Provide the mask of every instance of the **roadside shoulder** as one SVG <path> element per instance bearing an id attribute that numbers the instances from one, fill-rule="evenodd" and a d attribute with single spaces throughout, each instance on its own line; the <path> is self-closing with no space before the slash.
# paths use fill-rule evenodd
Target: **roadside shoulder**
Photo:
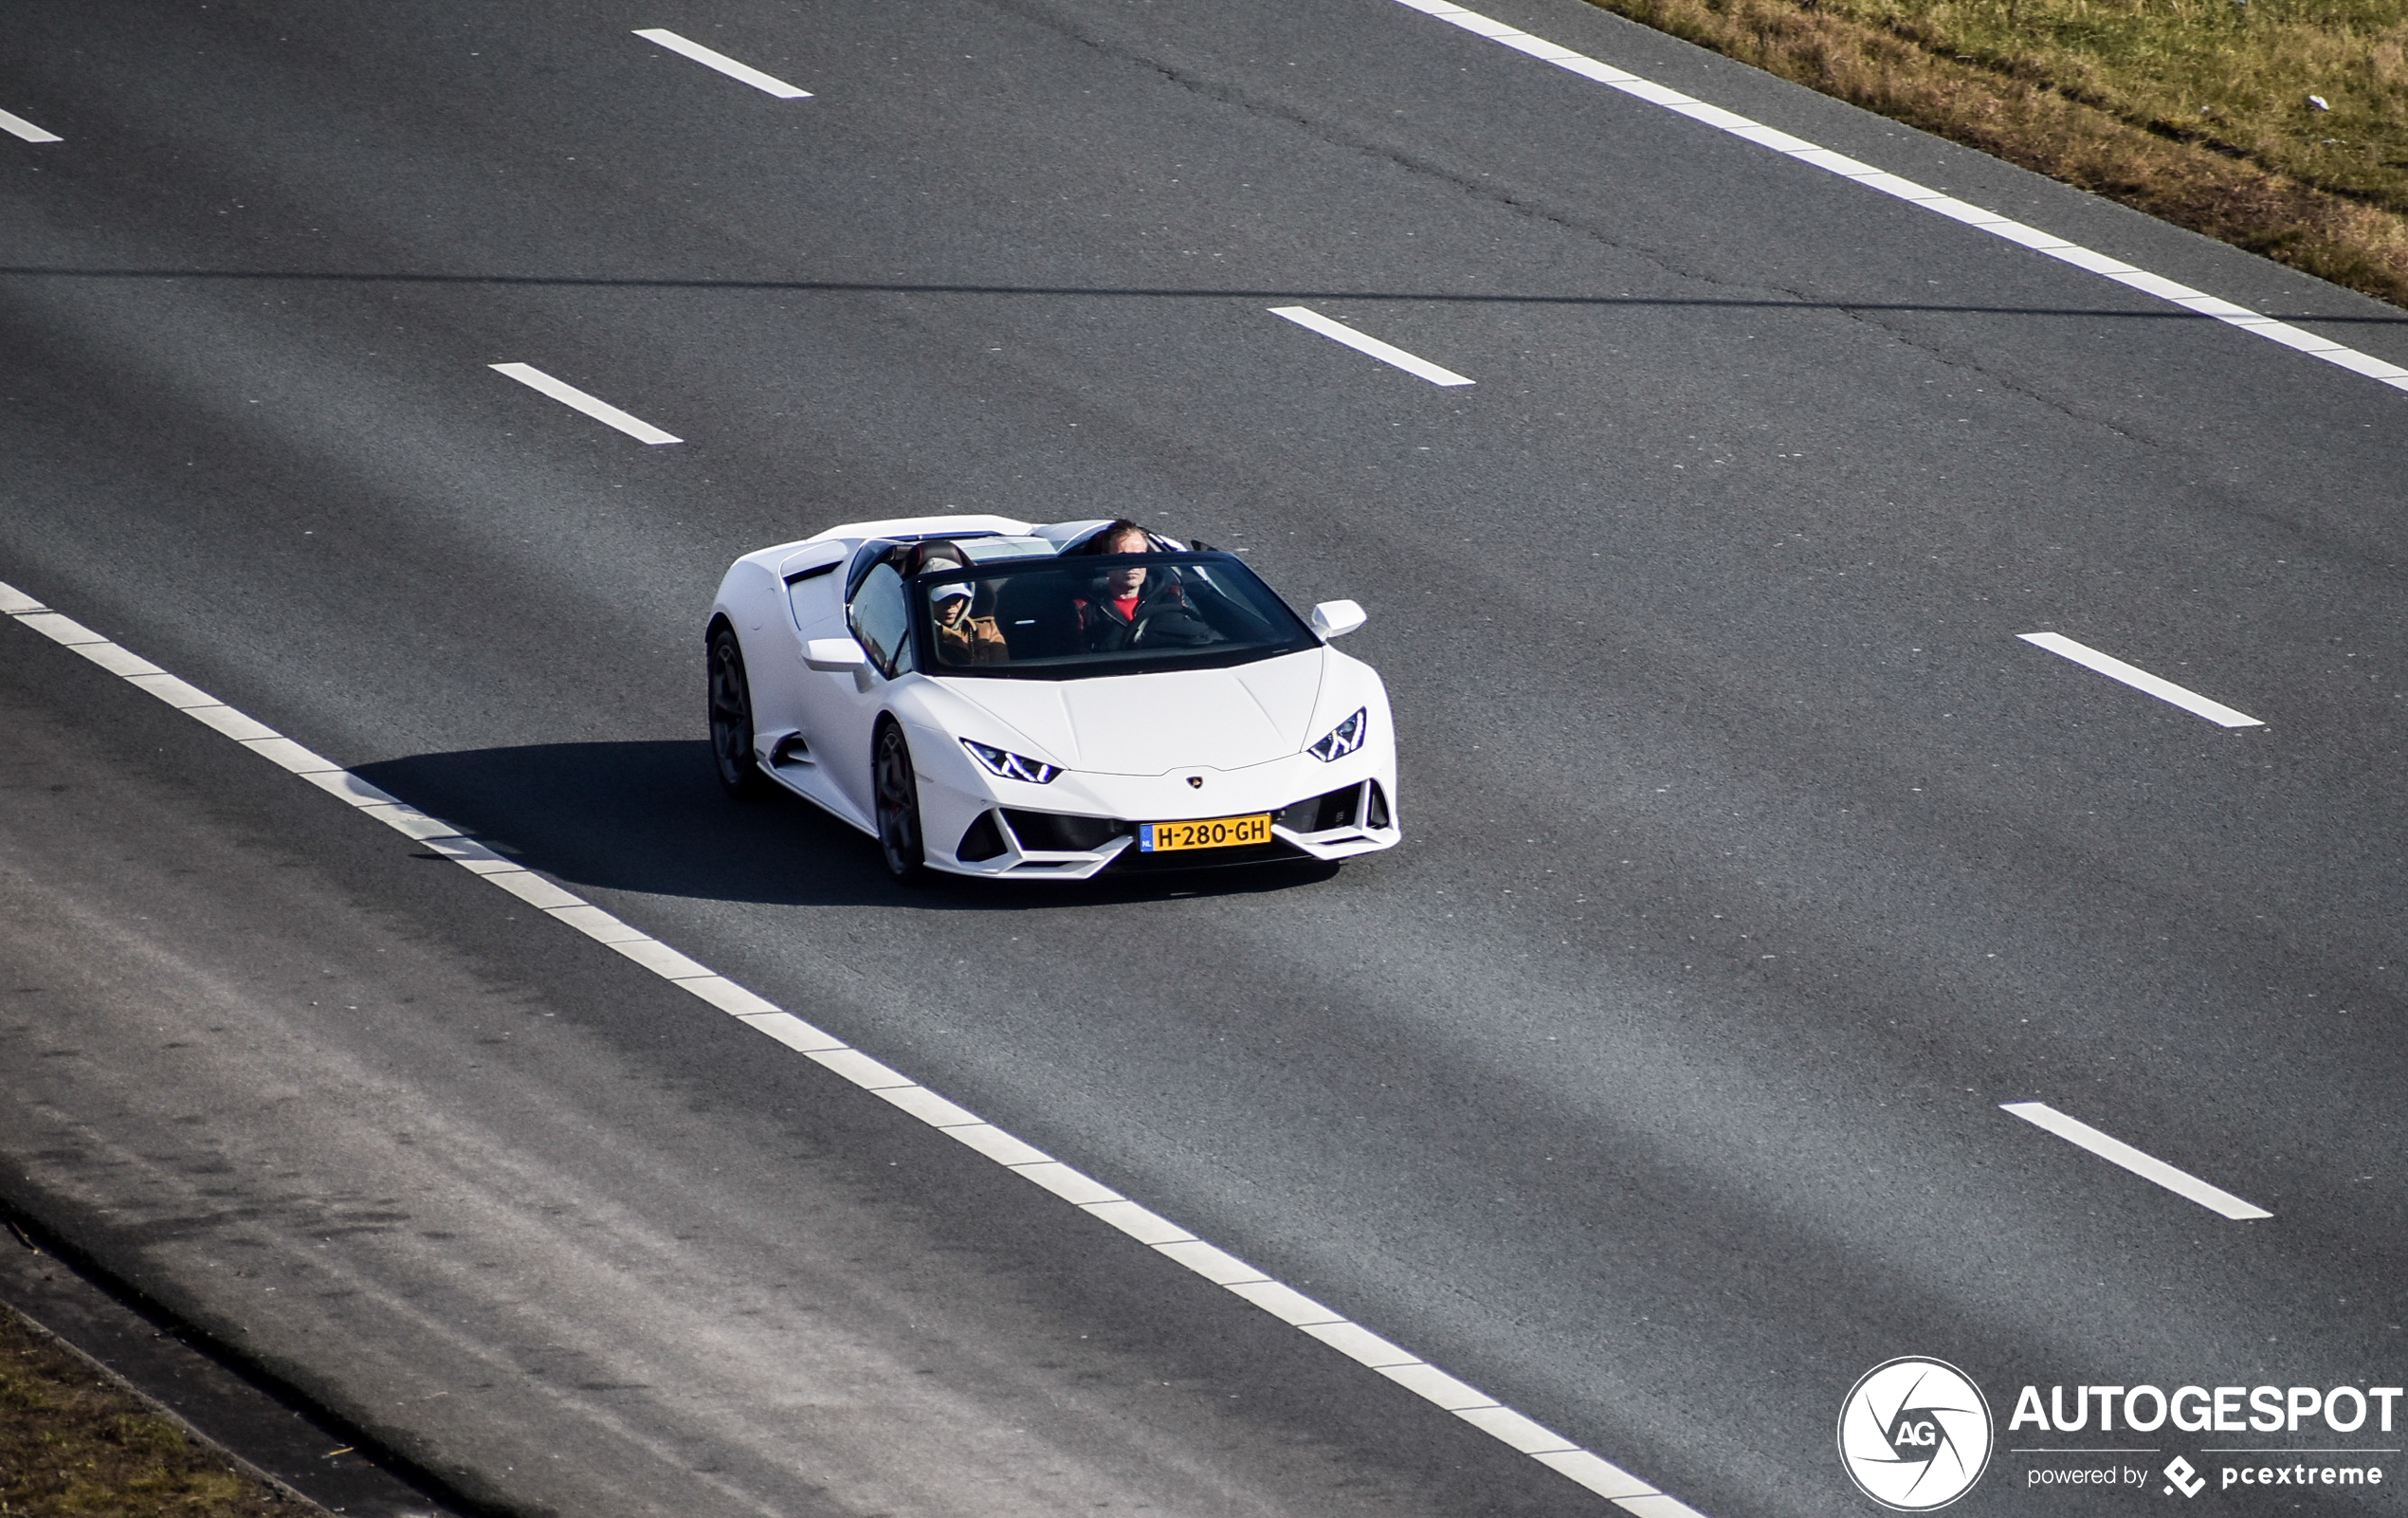
<path id="1" fill-rule="evenodd" d="M 325 1518 L 330 1509 L 371 1518 L 416 1518 L 447 1510 L 342 1447 L 341 1439 L 186 1342 L 172 1326 L 142 1315 L 53 1253 L 27 1220 L 10 1217 L 0 1231 L 0 1501 L 10 1510 L 207 1512 L 214 1518 Z"/>

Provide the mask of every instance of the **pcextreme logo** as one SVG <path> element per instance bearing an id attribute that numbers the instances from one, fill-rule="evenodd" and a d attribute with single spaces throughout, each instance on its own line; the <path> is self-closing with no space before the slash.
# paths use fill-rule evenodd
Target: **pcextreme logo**
<path id="1" fill-rule="evenodd" d="M 1993 1424 L 1986 1400 L 1976 1383 L 1952 1364 L 1922 1357 L 1901 1357 L 1879 1365 L 1859 1380 L 1842 1403 L 1837 1434 L 1839 1453 L 1852 1480 L 1869 1498 L 1894 1510 L 1916 1512 L 1937 1509 L 1954 1502 L 1978 1482 L 1988 1463 L 1993 1447 Z"/>
<path id="2" fill-rule="evenodd" d="M 2165 1467 L 2163 1473 L 2169 1482 L 2162 1490 L 2165 1495 L 2174 1495 L 2178 1489 L 2183 1497 L 2196 1497 L 2207 1485 L 2207 1481 L 2186 1458 L 2179 1455 Z"/>

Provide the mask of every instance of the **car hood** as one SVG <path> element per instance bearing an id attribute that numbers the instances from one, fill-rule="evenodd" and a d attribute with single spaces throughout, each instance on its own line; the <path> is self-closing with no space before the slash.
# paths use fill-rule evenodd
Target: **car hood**
<path id="1" fill-rule="evenodd" d="M 941 678 L 938 683 L 1023 734 L 1055 762 L 1096 773 L 1157 776 L 1183 768 L 1236 769 L 1297 754 L 1310 739 L 1309 727 L 1324 670 L 1325 649 L 1316 649 L 1231 668 L 1055 681 L 1003 678 Z"/>

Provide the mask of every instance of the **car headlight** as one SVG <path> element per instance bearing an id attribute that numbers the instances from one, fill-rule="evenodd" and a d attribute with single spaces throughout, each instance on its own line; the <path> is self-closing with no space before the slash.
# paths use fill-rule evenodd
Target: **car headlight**
<path id="1" fill-rule="evenodd" d="M 1331 761 L 1353 753 L 1361 746 L 1368 733 L 1367 708 L 1359 708 L 1307 749 L 1308 753 L 1324 761 Z"/>
<path id="2" fill-rule="evenodd" d="M 993 746 L 963 739 L 962 743 L 982 765 L 996 776 L 1037 784 L 1049 783 L 1063 772 L 1059 767 Z"/>

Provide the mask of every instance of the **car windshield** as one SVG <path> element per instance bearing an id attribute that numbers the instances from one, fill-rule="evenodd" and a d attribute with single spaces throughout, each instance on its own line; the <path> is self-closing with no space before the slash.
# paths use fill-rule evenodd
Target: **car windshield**
<path id="1" fill-rule="evenodd" d="M 927 674 L 1061 679 L 1237 665 L 1309 649 L 1318 643 L 1311 631 L 1235 557 L 1216 552 L 1074 557 L 933 568 L 915 577 L 912 600 Z"/>

